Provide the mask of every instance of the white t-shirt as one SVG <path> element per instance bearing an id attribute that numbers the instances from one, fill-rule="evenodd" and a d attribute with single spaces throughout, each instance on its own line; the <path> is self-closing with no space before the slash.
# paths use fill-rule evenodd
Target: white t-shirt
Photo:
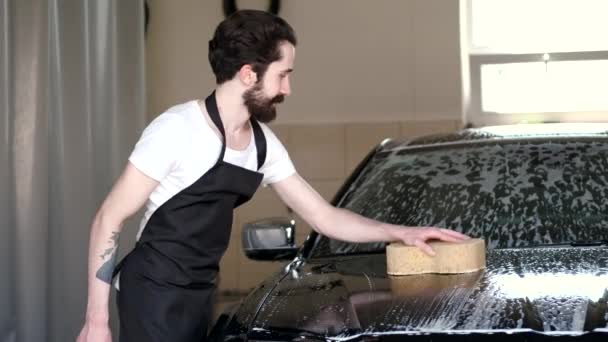
<path id="1" fill-rule="evenodd" d="M 148 176 L 160 182 L 150 195 L 146 205 L 146 209 L 137 234 L 138 241 L 147 222 L 156 209 L 179 192 L 192 184 L 216 164 L 223 143 L 210 126 L 197 101 L 193 100 L 170 108 L 160 115 L 147 126 L 129 158 L 130 162 L 139 170 Z M 285 148 L 271 130 L 260 122 L 267 144 L 267 152 L 265 161 L 259 172 L 264 174 L 262 184 L 267 185 L 283 180 L 296 172 Z M 257 151 L 252 131 L 250 143 L 245 150 L 239 151 L 226 148 L 224 161 L 252 170 L 257 171 Z"/>

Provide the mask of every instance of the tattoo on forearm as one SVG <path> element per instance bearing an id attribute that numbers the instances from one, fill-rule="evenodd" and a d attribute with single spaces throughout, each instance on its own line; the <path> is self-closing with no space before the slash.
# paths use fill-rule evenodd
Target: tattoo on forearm
<path id="1" fill-rule="evenodd" d="M 110 239 L 111 246 L 104 251 L 100 256 L 102 260 L 105 260 L 104 264 L 99 268 L 95 276 L 102 281 L 111 284 L 113 271 L 114 271 L 117 254 L 117 250 L 119 237 L 119 232 L 112 232 L 112 235 Z"/>

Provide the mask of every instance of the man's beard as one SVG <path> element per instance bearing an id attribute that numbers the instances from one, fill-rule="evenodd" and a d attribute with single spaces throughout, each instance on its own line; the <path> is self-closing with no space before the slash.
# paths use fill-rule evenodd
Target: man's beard
<path id="1" fill-rule="evenodd" d="M 259 122 L 266 123 L 273 121 L 276 117 L 276 109 L 275 104 L 283 102 L 284 98 L 284 95 L 278 95 L 272 98 L 265 97 L 263 93 L 263 86 L 262 82 L 258 82 L 255 86 L 246 91 L 243 95 L 244 104 L 251 116 Z"/>

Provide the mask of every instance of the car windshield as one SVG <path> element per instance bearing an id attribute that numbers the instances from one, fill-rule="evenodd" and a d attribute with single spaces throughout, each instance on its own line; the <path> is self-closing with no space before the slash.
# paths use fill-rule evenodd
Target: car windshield
<path id="1" fill-rule="evenodd" d="M 434 147 L 412 147 L 379 153 L 373 157 L 337 204 L 367 217 L 390 223 L 408 226 L 436 226 L 448 228 L 476 237 L 485 238 L 488 249 L 567 243 L 577 241 L 608 240 L 608 140 L 600 138 L 556 139 L 551 140 L 493 141 L 438 145 Z M 347 254 L 384 252 L 385 243 L 347 243 L 322 236 L 313 251 L 313 258 Z"/>

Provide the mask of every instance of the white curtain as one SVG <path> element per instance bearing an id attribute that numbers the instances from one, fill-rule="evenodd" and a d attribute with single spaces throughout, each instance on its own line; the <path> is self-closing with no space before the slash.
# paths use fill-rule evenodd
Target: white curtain
<path id="1" fill-rule="evenodd" d="M 0 0 L 0 228 L 0 342 L 73 341 L 83 323 L 87 290 L 87 256 L 89 228 L 94 213 L 116 177 L 124 166 L 126 159 L 145 123 L 144 34 L 144 0 Z"/>

